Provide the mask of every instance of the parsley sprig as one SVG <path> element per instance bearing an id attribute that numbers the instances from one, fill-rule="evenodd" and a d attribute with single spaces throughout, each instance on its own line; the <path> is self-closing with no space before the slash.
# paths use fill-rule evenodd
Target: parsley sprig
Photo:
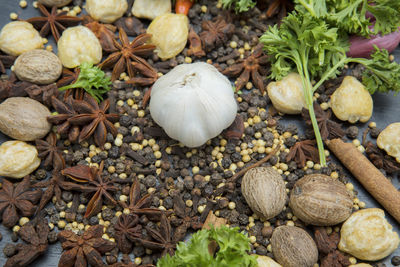
<path id="1" fill-rule="evenodd" d="M 93 65 L 92 63 L 84 62 L 79 66 L 80 70 L 79 76 L 75 83 L 59 88 L 59 90 L 65 90 L 75 88 L 82 88 L 99 102 L 101 102 L 103 99 L 102 95 L 107 92 L 111 89 L 110 85 L 112 84 L 110 78 L 106 76 L 104 72 L 99 68 Z"/>
<path id="2" fill-rule="evenodd" d="M 222 0 L 222 4 L 223 8 L 227 9 L 232 7 L 237 13 L 241 12 L 245 12 L 252 8 L 256 5 L 256 1 L 250 0 Z"/>

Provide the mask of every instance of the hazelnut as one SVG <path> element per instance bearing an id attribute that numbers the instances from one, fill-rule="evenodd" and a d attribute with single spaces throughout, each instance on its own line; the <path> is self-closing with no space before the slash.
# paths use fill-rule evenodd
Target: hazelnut
<path id="1" fill-rule="evenodd" d="M 353 198 L 343 183 L 326 175 L 320 174 L 312 174 L 305 176 L 296 182 L 291 192 L 289 204 L 295 216 L 296 216 L 305 223 L 320 226 L 328 226 L 335 225 L 344 221 L 351 215 L 353 204 Z"/>
<path id="2" fill-rule="evenodd" d="M 152 21 L 147 30 L 147 33 L 152 34 L 151 43 L 157 46 L 156 47 L 155 51 L 160 58 L 164 60 L 171 58 L 177 55 L 185 48 L 188 37 L 189 27 L 189 21 L 187 16 L 183 14 L 179 14 L 167 13 L 169 14 L 164 14 L 157 17 Z"/>
<path id="3" fill-rule="evenodd" d="M 302 108 L 306 106 L 304 95 L 303 86 L 301 78 L 299 74 L 295 73 L 290 73 L 285 77 L 281 80 L 276 82 L 270 82 L 267 87 L 268 95 L 272 103 L 276 110 L 283 113 L 290 114 L 300 114 L 302 109 Z"/>
<path id="4" fill-rule="evenodd" d="M 397 162 L 400 162 L 400 122 L 396 123 L 393 123 L 387 126 L 379 135 L 377 139 L 377 143 L 378 147 L 386 151 L 388 155 L 389 155 L 396 158 Z"/>
<path id="5" fill-rule="evenodd" d="M 36 49 L 24 53 L 19 56 L 16 60 L 14 64 L 14 71 L 19 79 L 25 81 L 38 84 L 49 84 L 54 82 L 58 79 L 61 74 L 62 70 L 62 66 L 61 62 L 57 56 L 53 53 L 45 50 L 40 50 Z"/>
<path id="6" fill-rule="evenodd" d="M 286 267 L 311 267 L 317 262 L 318 258 L 318 252 L 317 247 L 314 241 L 310 235 L 304 230 L 298 227 L 292 226 L 281 226 L 276 228 L 272 235 L 270 242 L 272 247 L 272 251 L 277 262 Z"/>
<path id="7" fill-rule="evenodd" d="M 101 45 L 99 41 L 92 31 L 88 28 L 84 26 L 77 26 L 68 28 L 64 31 L 57 44 L 58 48 L 58 55 L 63 65 L 67 68 L 74 68 L 85 62 L 96 64 L 100 62 L 102 58 L 102 49 Z"/>
<path id="8" fill-rule="evenodd" d="M 281 267 L 283 266 L 279 264 L 269 257 L 267 256 L 263 256 L 257 255 L 257 259 L 258 267 Z"/>
<path id="9" fill-rule="evenodd" d="M 6 141 L 0 145 L 0 176 L 3 176 L 15 178 L 21 178 L 31 173 L 39 166 L 41 161 L 38 157 L 38 153 L 35 147 L 24 142 L 20 141 Z"/>
<path id="10" fill-rule="evenodd" d="M 64 6 L 70 3 L 71 2 L 73 1 L 71 0 L 38 0 L 38 2 L 49 7 L 54 7 L 52 6 L 60 7 Z"/>
<path id="11" fill-rule="evenodd" d="M 112 23 L 118 19 L 122 17 L 127 10 L 128 6 L 127 0 L 87 0 L 86 3 L 85 8 L 89 15 L 94 19 L 100 21 L 104 23 Z"/>
<path id="12" fill-rule="evenodd" d="M 15 21 L 7 24 L 3 27 L 0 33 L 0 50 L 10 55 L 17 56 L 25 52 L 35 49 L 43 48 L 43 40 L 39 33 L 30 23 L 23 21 Z"/>
<path id="13" fill-rule="evenodd" d="M 259 167 L 248 170 L 242 179 L 241 190 L 243 195 L 250 208 L 259 216 L 265 219 L 271 219 L 280 213 L 284 208 L 286 200 L 286 190 L 284 182 L 281 175 L 276 170 L 271 167 Z"/>
<path id="14" fill-rule="evenodd" d="M 47 135 L 51 128 L 51 124 L 47 121 L 47 117 L 51 115 L 51 114 L 47 107 L 37 101 L 27 97 L 10 97 L 0 104 L 0 131 L 9 136 L 15 139 L 25 141 L 31 141 L 42 138 Z"/>
<path id="15" fill-rule="evenodd" d="M 341 230 L 341 238 L 338 247 L 341 251 L 348 253 L 362 260 L 375 261 L 382 259 L 389 255 L 396 250 L 399 244 L 399 237 L 397 233 L 392 230 L 392 226 L 388 223 L 384 216 L 384 212 L 382 209 L 374 208 L 370 208 L 354 212 L 343 224 Z"/>
<path id="16" fill-rule="evenodd" d="M 135 0 L 135 1 L 132 7 L 132 13 L 135 17 L 148 19 L 152 20 L 156 18 L 158 16 L 167 13 L 171 13 L 171 1 L 169 0 Z"/>
<path id="17" fill-rule="evenodd" d="M 339 88 L 332 94 L 331 99 L 331 107 L 336 117 L 343 121 L 349 121 L 350 123 L 354 123 L 358 121 L 362 122 L 366 122 L 371 118 L 373 109 L 373 101 L 371 96 L 369 92 L 365 88 L 363 84 L 358 81 L 355 77 L 350 76 L 346 76 L 343 81 Z"/>

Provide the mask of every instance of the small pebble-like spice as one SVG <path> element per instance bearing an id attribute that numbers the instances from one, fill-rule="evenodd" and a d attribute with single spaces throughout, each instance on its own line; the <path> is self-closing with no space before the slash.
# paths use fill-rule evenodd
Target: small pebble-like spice
<path id="1" fill-rule="evenodd" d="M 395 266 L 400 266 L 400 256 L 393 256 L 391 259 L 391 263 Z"/>

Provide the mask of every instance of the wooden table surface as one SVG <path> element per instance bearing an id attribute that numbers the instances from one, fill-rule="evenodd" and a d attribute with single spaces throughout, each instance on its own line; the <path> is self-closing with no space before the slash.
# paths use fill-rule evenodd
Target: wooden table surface
<path id="1" fill-rule="evenodd" d="M 393 94 L 373 94 L 374 106 L 374 111 L 371 121 L 375 121 L 378 128 L 384 128 L 389 124 L 395 122 L 400 122 L 400 94 L 396 96 Z M 32 7 L 32 0 L 28 0 L 28 7 L 24 9 L 20 8 L 18 0 L 0 0 L 0 27 L 11 21 L 8 15 L 12 12 L 18 13 L 20 19 L 26 19 L 30 17 L 39 15 L 39 11 Z M 49 246 L 49 249 L 46 254 L 29 266 L 34 267 L 53 267 L 57 266 L 60 255 L 62 251 L 61 249 L 60 242 Z M 359 194 L 359 199 L 367 204 L 366 208 L 377 207 L 382 208 L 362 187 L 354 178 L 350 178 Z M 0 225 L 0 232 L 3 236 L 3 238 L 0 242 L 0 266 L 3 266 L 7 259 L 2 252 L 5 245 L 11 241 L 11 231 Z M 303 125 L 301 119 L 297 116 L 286 116 L 283 120 L 288 122 L 295 123 L 301 128 Z M 400 225 L 386 213 L 388 219 L 396 232 L 400 233 Z M 360 130 L 359 138 L 361 141 L 361 132 L 368 126 L 365 124 L 359 124 Z M 400 47 L 394 52 L 396 60 L 400 59 Z M 400 188 L 398 177 L 392 180 L 397 189 Z M 382 261 L 388 266 L 393 266 L 390 262 L 390 256 Z M 9 139 L 0 133 L 0 143 L 1 143 Z M 400 247 L 391 256 L 397 255 L 400 256 Z"/>

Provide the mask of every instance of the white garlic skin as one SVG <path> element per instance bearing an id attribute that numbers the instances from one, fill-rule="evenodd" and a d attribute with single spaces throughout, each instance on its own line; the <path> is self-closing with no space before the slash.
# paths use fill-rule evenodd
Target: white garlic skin
<path id="1" fill-rule="evenodd" d="M 64 31 L 57 44 L 58 50 L 58 55 L 63 65 L 67 68 L 73 68 L 78 67 L 81 63 L 86 62 L 96 64 L 100 62 L 102 58 L 102 48 L 100 43 L 98 39 L 90 29 L 84 26 L 77 26 L 68 28 Z"/>
<path id="2" fill-rule="evenodd" d="M 283 266 L 279 264 L 271 258 L 267 256 L 256 255 L 257 257 L 257 259 L 258 267 L 281 267 Z"/>
<path id="3" fill-rule="evenodd" d="M 210 139 L 220 134 L 223 130 L 231 125 L 235 118 L 237 111 L 237 104 L 235 100 L 231 82 L 213 66 L 206 63 L 200 62 L 198 63 L 178 65 L 167 74 L 159 78 L 152 87 L 150 103 L 150 113 L 155 122 L 160 125 L 171 138 L 178 140 L 188 147 L 197 147 L 202 145 Z"/>
<path id="4" fill-rule="evenodd" d="M 387 126 L 379 135 L 377 139 L 377 143 L 378 147 L 386 151 L 388 155 L 392 156 L 392 157 L 396 158 L 396 161 L 400 163 L 400 122 L 396 122 L 398 123 L 393 123 Z"/>
<path id="5" fill-rule="evenodd" d="M 366 122 L 371 118 L 373 110 L 373 101 L 371 96 L 369 92 L 365 89 L 364 85 L 360 82 L 353 76 L 346 76 L 342 82 L 339 88 L 332 94 L 331 99 L 331 107 L 333 112 L 337 118 L 343 121 L 348 121 L 351 123 L 355 123 L 359 120 L 361 122 Z"/>
<path id="6" fill-rule="evenodd" d="M 39 33 L 30 23 L 23 21 L 15 21 L 7 24 L 3 27 L 0 33 L 0 49 L 7 54 L 14 56 L 20 55 L 23 53 L 31 50 L 43 48 L 43 40 Z"/>
<path id="7" fill-rule="evenodd" d="M 112 23 L 118 19 L 122 17 L 127 10 L 128 6 L 127 0 L 87 0 L 86 3 L 85 8 L 89 15 L 94 19 L 100 21 L 104 23 Z"/>
<path id="8" fill-rule="evenodd" d="M 166 13 L 171 13 L 171 0 L 135 0 L 131 10 L 133 15 L 138 18 L 143 18 L 152 20 L 156 18 L 156 17 Z"/>
<path id="9" fill-rule="evenodd" d="M 274 107 L 280 112 L 287 114 L 301 114 L 302 108 L 306 106 L 304 95 L 304 91 L 302 81 L 300 75 L 296 73 L 290 73 L 285 77 L 281 80 L 276 82 L 270 82 L 267 87 L 268 95 Z"/>

